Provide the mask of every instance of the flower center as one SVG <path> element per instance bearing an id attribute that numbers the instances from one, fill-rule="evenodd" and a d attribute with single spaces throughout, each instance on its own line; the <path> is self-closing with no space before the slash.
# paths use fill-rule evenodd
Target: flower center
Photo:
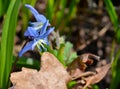
<path id="1" fill-rule="evenodd" d="M 46 40 L 41 39 L 37 42 L 37 46 L 40 50 L 40 47 L 45 48 L 43 44 L 48 44 L 44 41 Z"/>

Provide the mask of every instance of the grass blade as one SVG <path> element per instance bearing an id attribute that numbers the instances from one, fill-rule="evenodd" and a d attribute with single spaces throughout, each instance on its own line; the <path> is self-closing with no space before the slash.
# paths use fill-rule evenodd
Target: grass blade
<path id="1" fill-rule="evenodd" d="M 0 66 L 0 88 L 5 89 L 7 88 L 7 86 L 9 75 L 11 69 L 13 56 L 12 55 L 13 48 L 14 42 L 15 31 L 17 20 L 18 13 L 18 9 L 20 5 L 20 0 L 11 0 L 10 4 L 7 11 L 7 14 L 4 21 L 2 33 L 1 48 L 1 52 L 0 57 L 1 55 Z"/>
<path id="2" fill-rule="evenodd" d="M 51 23 L 54 13 L 54 8 L 55 10 L 54 6 L 54 2 L 55 4 L 54 0 L 48 0 L 47 3 L 46 12 L 46 16 L 50 21 Z M 52 9 L 51 10 L 51 8 L 52 8 Z"/>
<path id="3" fill-rule="evenodd" d="M 115 33 L 116 40 L 119 44 L 120 42 L 120 34 L 119 21 L 117 14 L 113 5 L 111 1 L 112 0 L 104 0 L 105 3 L 107 8 L 108 13 L 113 24 L 114 25 L 114 29 L 116 34 Z"/>
<path id="4" fill-rule="evenodd" d="M 2 0 L 0 0 L 0 18 L 2 16 L 3 12 L 3 7 Z"/>
<path id="5" fill-rule="evenodd" d="M 0 17 L 6 12 L 10 2 L 10 0 L 0 0 Z"/>
<path id="6" fill-rule="evenodd" d="M 115 28 L 115 31 L 117 29 L 119 24 L 118 21 L 118 17 L 115 11 L 115 9 L 111 1 L 112 0 L 104 0 L 105 3 L 107 8 L 108 13 L 113 24 Z"/>
<path id="7" fill-rule="evenodd" d="M 22 68 L 20 67 L 25 67 L 34 69 L 38 69 L 39 71 L 40 67 L 40 61 L 39 61 L 35 59 L 22 57 L 20 58 L 19 59 L 17 62 L 16 66 Z M 13 62 L 13 64 L 16 58 L 14 55 Z"/>

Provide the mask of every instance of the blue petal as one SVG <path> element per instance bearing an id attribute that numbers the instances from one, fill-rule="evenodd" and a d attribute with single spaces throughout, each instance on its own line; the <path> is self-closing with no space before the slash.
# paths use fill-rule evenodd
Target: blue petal
<path id="1" fill-rule="evenodd" d="M 38 42 L 38 40 L 34 39 L 34 42 L 32 46 L 32 48 L 33 50 L 35 46 L 36 46 Z"/>
<path id="2" fill-rule="evenodd" d="M 38 30 L 42 28 L 43 27 L 43 23 L 41 22 L 29 22 L 30 27 L 31 26 L 36 30 Z"/>
<path id="3" fill-rule="evenodd" d="M 34 42 L 32 41 L 30 41 L 30 42 L 26 44 L 24 48 L 19 52 L 18 56 L 20 57 L 26 52 L 29 50 L 33 50 L 32 47 L 32 46 Z"/>
<path id="4" fill-rule="evenodd" d="M 54 29 L 54 27 L 50 28 L 45 32 L 47 33 L 44 34 L 39 36 L 38 39 L 42 39 L 48 36 Z"/>
<path id="5" fill-rule="evenodd" d="M 37 37 L 39 35 L 37 31 L 32 27 L 28 27 L 24 34 L 24 36 L 27 36 L 30 37 L 28 36 L 33 37 Z"/>
<path id="6" fill-rule="evenodd" d="M 47 20 L 43 26 L 40 31 L 40 35 L 46 34 L 45 33 L 47 28 L 49 24 L 49 20 Z"/>
<path id="7" fill-rule="evenodd" d="M 46 17 L 43 15 L 38 13 L 31 5 L 25 4 L 25 5 L 29 10 L 30 8 L 30 10 L 34 16 L 37 21 L 37 22 L 41 22 L 45 23 L 46 21 Z"/>
<path id="8" fill-rule="evenodd" d="M 45 37 L 44 39 L 46 43 L 46 45 L 49 45 L 48 37 Z"/>

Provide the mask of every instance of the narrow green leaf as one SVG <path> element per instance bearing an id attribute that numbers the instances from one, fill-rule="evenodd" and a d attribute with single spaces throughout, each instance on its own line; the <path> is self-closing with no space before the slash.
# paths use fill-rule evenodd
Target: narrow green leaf
<path id="1" fill-rule="evenodd" d="M 66 66 L 64 58 L 65 54 L 64 56 L 64 51 L 65 45 L 64 44 L 60 44 L 60 47 L 58 51 L 57 57 L 61 63 L 65 66 Z"/>
<path id="2" fill-rule="evenodd" d="M 14 39 L 16 27 L 18 13 L 19 9 L 18 11 L 20 4 L 20 0 L 11 0 L 10 4 L 7 11 L 7 14 L 4 21 L 2 33 L 1 47 L 1 51 L 0 58 L 1 56 L 0 63 L 0 88 L 5 89 L 7 89 L 7 84 L 9 80 L 9 74 L 11 70 L 12 65 L 12 61 L 13 57 L 12 54 L 14 42 Z"/>
<path id="3" fill-rule="evenodd" d="M 115 11 L 115 9 L 111 1 L 112 0 L 104 0 L 105 3 L 107 8 L 108 13 L 110 16 L 112 22 L 115 28 L 115 30 L 116 30 L 119 24 L 118 21 L 118 17 Z"/>
<path id="4" fill-rule="evenodd" d="M 16 66 L 17 64 L 17 67 L 26 67 L 36 69 L 40 69 L 40 61 L 39 61 L 35 59 L 22 57 L 20 59 L 19 57 L 19 61 L 18 59 Z M 15 56 L 13 59 L 13 64 L 16 58 Z"/>
<path id="5" fill-rule="evenodd" d="M 98 85 L 92 85 L 92 88 L 95 89 L 100 89 Z"/>
<path id="6" fill-rule="evenodd" d="M 119 21 L 117 14 L 113 5 L 111 1 L 112 0 L 104 0 L 105 3 L 107 8 L 108 13 L 112 22 L 114 26 L 114 29 L 116 33 L 116 36 L 115 34 L 117 42 L 120 43 L 120 34 Z"/>
<path id="7" fill-rule="evenodd" d="M 3 0 L 3 5 L 4 9 L 3 9 L 6 14 L 6 12 L 7 10 L 11 0 Z"/>
<path id="8" fill-rule="evenodd" d="M 55 10 L 54 5 L 54 0 L 47 0 L 46 15 L 47 17 L 50 21 L 51 23 L 54 13 L 54 8 Z"/>
<path id="9" fill-rule="evenodd" d="M 52 49 L 51 47 L 44 44 L 44 45 L 48 52 L 52 53 L 53 55 L 57 57 L 58 51 L 56 49 Z"/>
<path id="10" fill-rule="evenodd" d="M 116 71 L 116 75 L 112 80 L 110 86 L 110 88 L 108 89 L 117 89 L 119 85 L 120 81 L 120 69 L 116 70 L 117 72 Z"/>
<path id="11" fill-rule="evenodd" d="M 0 0 L 0 17 L 5 13 L 6 13 L 8 7 L 10 2 L 10 0 Z"/>
<path id="12" fill-rule="evenodd" d="M 116 54 L 114 60 L 112 64 L 112 80 L 110 85 L 110 89 L 116 89 L 118 85 L 120 83 L 120 79 L 119 81 L 120 77 L 119 75 L 120 73 L 120 68 L 119 70 L 120 64 L 119 60 L 120 54 L 120 49 L 119 49 Z"/>
<path id="13" fill-rule="evenodd" d="M 80 3 L 80 0 L 71 0 L 70 6 L 69 7 L 69 11 L 68 16 L 67 16 L 69 20 L 74 17 L 75 17 L 76 13 L 77 5 L 79 1 Z"/>
<path id="14" fill-rule="evenodd" d="M 3 14 L 3 5 L 2 0 L 0 0 L 0 18 Z"/>
<path id="15" fill-rule="evenodd" d="M 76 81 L 70 81 L 67 85 L 68 89 L 72 89 L 74 85 L 78 84 L 77 83 Z"/>
<path id="16" fill-rule="evenodd" d="M 57 27 L 58 27 L 63 19 L 63 18 L 65 14 L 65 8 L 67 4 L 67 0 L 60 0 L 60 2 L 59 6 L 60 10 L 58 11 L 56 15 L 57 15 L 57 17 L 56 20 L 57 18 L 56 23 Z"/>

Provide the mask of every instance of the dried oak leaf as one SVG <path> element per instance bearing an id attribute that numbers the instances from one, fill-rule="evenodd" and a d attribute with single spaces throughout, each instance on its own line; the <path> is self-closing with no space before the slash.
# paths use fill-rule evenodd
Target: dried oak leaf
<path id="1" fill-rule="evenodd" d="M 111 66 L 111 62 L 110 64 L 107 64 L 101 67 L 97 68 L 96 69 L 97 74 L 96 72 L 96 74 L 87 78 L 85 78 L 86 82 L 85 86 L 82 88 L 84 89 L 88 86 L 92 84 L 93 84 L 97 83 L 103 79 L 109 70 Z"/>
<path id="2" fill-rule="evenodd" d="M 81 77 L 86 75 L 87 74 L 91 74 L 89 75 L 94 74 L 93 72 L 89 72 L 85 73 L 85 69 L 87 68 L 87 65 L 91 65 L 93 62 L 93 60 L 95 60 L 99 61 L 100 57 L 90 53 L 87 53 L 83 54 L 79 56 L 69 65 L 67 69 L 69 73 L 73 79 L 73 80 Z"/>
<path id="3" fill-rule="evenodd" d="M 79 57 L 75 59 L 67 68 L 68 71 L 72 78 L 76 78 L 77 77 L 81 74 L 85 72 L 84 71 L 86 68 L 87 67 L 85 63 L 84 64 L 80 58 L 79 60 Z"/>
<path id="4" fill-rule="evenodd" d="M 55 56 L 47 52 L 43 53 L 43 54 L 41 58 L 41 67 L 40 71 L 34 70 L 35 69 L 22 68 L 22 71 L 20 72 L 16 72 L 12 73 L 10 79 L 12 82 L 14 86 L 14 89 L 67 89 L 66 83 L 67 84 L 71 79 L 71 78 L 64 67 L 58 60 Z"/>
<path id="5" fill-rule="evenodd" d="M 93 60 L 95 60 L 99 61 L 100 59 L 100 57 L 91 53 L 85 53 L 81 55 L 80 54 L 80 58 L 82 61 L 83 62 L 90 65 L 91 64 L 93 63 Z"/>

